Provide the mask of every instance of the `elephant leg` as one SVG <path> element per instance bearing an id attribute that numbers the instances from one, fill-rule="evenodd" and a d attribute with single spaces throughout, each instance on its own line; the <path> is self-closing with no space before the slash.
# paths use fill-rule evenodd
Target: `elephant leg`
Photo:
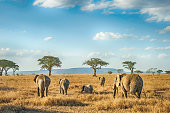
<path id="1" fill-rule="evenodd" d="M 64 89 L 62 87 L 62 94 L 64 94 Z"/>
<path id="2" fill-rule="evenodd" d="M 44 91 L 45 90 L 41 89 L 40 97 L 42 97 L 40 98 L 44 97 Z"/>
<path id="3" fill-rule="evenodd" d="M 123 92 L 125 97 L 127 98 L 127 92 L 125 88 L 124 87 L 123 85 L 122 88 L 122 92 Z"/>
<path id="4" fill-rule="evenodd" d="M 45 88 L 45 92 L 46 96 L 45 94 L 46 97 L 48 92 L 48 87 Z"/>
<path id="5" fill-rule="evenodd" d="M 38 96 L 40 96 L 40 94 L 39 90 L 40 90 L 38 86 Z"/>
<path id="6" fill-rule="evenodd" d="M 67 95 L 67 89 L 65 89 L 65 95 Z"/>
<path id="7" fill-rule="evenodd" d="M 116 94 L 116 90 L 117 90 L 116 86 L 114 86 L 113 91 L 113 98 L 115 98 Z"/>
<path id="8" fill-rule="evenodd" d="M 141 91 L 142 90 L 138 91 L 137 92 L 137 96 L 140 100 Z"/>
<path id="9" fill-rule="evenodd" d="M 60 93 L 61 95 L 61 90 L 62 90 L 60 85 Z"/>

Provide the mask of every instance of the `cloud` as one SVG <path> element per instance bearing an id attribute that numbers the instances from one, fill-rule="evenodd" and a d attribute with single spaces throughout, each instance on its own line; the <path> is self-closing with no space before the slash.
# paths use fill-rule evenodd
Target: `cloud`
<path id="1" fill-rule="evenodd" d="M 144 49 L 146 50 L 170 50 L 170 46 L 166 46 L 168 47 L 156 47 L 158 48 L 148 47 Z"/>
<path id="2" fill-rule="evenodd" d="M 150 35 L 147 35 L 142 37 L 138 40 L 144 40 L 150 38 Z"/>
<path id="3" fill-rule="evenodd" d="M 96 34 L 93 38 L 93 40 L 118 40 L 128 38 L 132 38 L 136 37 L 136 36 L 129 34 L 122 34 L 110 32 L 100 32 Z"/>
<path id="4" fill-rule="evenodd" d="M 35 6 L 43 7 L 48 8 L 58 7 L 59 8 L 71 7 L 80 6 L 81 10 L 84 11 L 92 11 L 100 9 L 104 9 L 105 11 L 103 12 L 110 12 L 105 10 L 116 9 L 131 9 L 140 10 L 138 11 L 142 14 L 148 14 L 149 16 L 150 17 L 145 20 L 148 21 L 158 21 L 156 22 L 165 21 L 170 21 L 170 0 L 101 0 L 96 2 L 95 0 L 35 0 L 33 4 Z"/>
<path id="5" fill-rule="evenodd" d="M 170 40 L 163 40 L 163 42 L 170 42 Z"/>
<path id="6" fill-rule="evenodd" d="M 102 0 L 99 2 L 93 3 L 91 2 L 83 6 L 82 6 L 81 10 L 86 11 L 91 11 L 99 9 L 104 9 L 108 8 L 112 6 L 113 1 L 108 1 Z"/>
<path id="7" fill-rule="evenodd" d="M 127 55 L 122 55 L 121 58 L 125 60 L 132 60 L 136 59 L 136 56 L 134 56 L 129 54 Z"/>
<path id="8" fill-rule="evenodd" d="M 155 41 L 157 39 L 152 38 L 154 39 L 150 39 L 151 42 Z"/>
<path id="9" fill-rule="evenodd" d="M 137 48 L 122 48 L 119 50 L 124 51 L 130 51 L 137 50 Z"/>
<path id="10" fill-rule="evenodd" d="M 166 57 L 168 55 L 164 53 L 162 53 L 157 56 L 157 57 L 161 59 L 162 58 Z"/>
<path id="11" fill-rule="evenodd" d="M 159 30 L 159 34 L 163 34 L 170 31 L 170 26 L 167 26 L 167 27 L 160 31 Z"/>
<path id="12" fill-rule="evenodd" d="M 139 58 L 148 59 L 146 58 L 151 58 L 151 55 L 149 54 L 147 55 L 142 55 L 138 56 Z"/>
<path id="13" fill-rule="evenodd" d="M 110 14 L 114 14 L 114 12 L 110 10 L 105 10 L 101 13 L 103 14 L 110 15 Z"/>
<path id="14" fill-rule="evenodd" d="M 35 6 L 43 7 L 48 8 L 58 7 L 59 8 L 71 7 L 75 7 L 77 5 L 84 5 L 90 2 L 92 0 L 34 0 L 36 1 L 32 4 Z"/>
<path id="15" fill-rule="evenodd" d="M 45 41 L 51 40 L 53 38 L 49 36 L 49 37 L 44 38 Z"/>
<path id="16" fill-rule="evenodd" d="M 103 53 L 99 52 L 92 52 L 90 53 L 89 53 L 87 57 L 92 58 L 94 57 L 99 58 L 111 58 L 115 56 L 116 55 L 112 52 L 107 52 Z"/>

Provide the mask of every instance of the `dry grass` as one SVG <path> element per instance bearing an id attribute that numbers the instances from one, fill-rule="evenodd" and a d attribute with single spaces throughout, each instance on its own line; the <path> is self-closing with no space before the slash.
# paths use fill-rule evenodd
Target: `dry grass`
<path id="1" fill-rule="evenodd" d="M 49 89 L 48 97 L 41 98 L 37 96 L 37 87 L 33 81 L 34 75 L 30 75 L 12 76 L 14 75 L 6 76 L 0 76 L 0 112 L 7 112 L 11 113 L 20 112 L 76 112 L 111 112 L 109 113 L 118 112 L 138 112 L 163 113 L 161 112 L 170 113 L 170 75 L 140 75 L 143 79 L 144 83 L 144 87 L 147 97 L 145 99 L 143 92 L 140 99 L 136 99 L 133 95 L 128 95 L 127 99 L 121 97 L 121 92 L 119 89 L 119 94 L 113 100 L 112 89 L 113 82 L 115 75 L 111 75 L 97 75 L 99 76 L 103 76 L 107 79 L 104 87 L 99 86 L 98 77 L 93 77 L 90 75 L 53 75 L 50 77 L 52 82 L 51 83 Z M 59 86 L 58 82 L 60 78 L 66 78 L 70 81 L 70 85 L 68 91 L 68 95 L 63 95 L 59 94 Z M 94 90 L 93 94 L 81 93 L 81 87 L 85 84 L 92 84 Z"/>

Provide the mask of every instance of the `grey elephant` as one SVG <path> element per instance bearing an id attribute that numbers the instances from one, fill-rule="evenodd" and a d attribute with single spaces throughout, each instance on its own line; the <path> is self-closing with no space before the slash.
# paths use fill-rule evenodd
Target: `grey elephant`
<path id="1" fill-rule="evenodd" d="M 83 85 L 82 87 L 82 91 L 80 92 L 92 93 L 93 92 L 93 88 L 92 85 L 88 84 L 90 85 Z"/>
<path id="2" fill-rule="evenodd" d="M 64 78 L 62 80 L 61 78 L 59 82 L 60 86 L 60 93 L 67 95 L 67 91 L 69 87 L 69 80 Z"/>
<path id="3" fill-rule="evenodd" d="M 133 95 L 134 95 L 138 98 L 140 98 L 141 93 L 143 86 L 143 81 L 141 77 L 139 75 L 135 74 L 128 74 L 126 75 L 117 75 L 116 78 L 113 88 L 114 92 L 113 90 L 113 96 L 115 99 L 116 92 L 119 86 L 121 87 L 122 91 L 122 96 L 125 96 L 127 99 L 127 92 L 129 92 Z"/>
<path id="4" fill-rule="evenodd" d="M 41 74 L 42 75 L 37 75 L 34 77 L 34 81 L 38 87 L 38 96 L 42 97 L 40 98 L 44 97 L 44 90 L 45 92 L 45 96 L 47 96 L 48 90 L 48 88 L 50 84 L 51 80 L 48 76 Z"/>
<path id="5" fill-rule="evenodd" d="M 99 77 L 100 85 L 103 86 L 104 86 L 105 82 L 105 77 Z"/>

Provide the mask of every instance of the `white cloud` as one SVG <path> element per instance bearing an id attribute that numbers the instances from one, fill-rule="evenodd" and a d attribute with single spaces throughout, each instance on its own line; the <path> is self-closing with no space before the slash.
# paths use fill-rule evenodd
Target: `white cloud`
<path id="1" fill-rule="evenodd" d="M 163 40 L 163 42 L 170 42 L 170 40 Z"/>
<path id="2" fill-rule="evenodd" d="M 147 35 L 142 37 L 138 40 L 144 40 L 150 38 L 150 35 Z"/>
<path id="3" fill-rule="evenodd" d="M 140 13 L 143 14 L 148 14 L 150 17 L 146 20 L 149 21 L 158 21 L 156 22 L 165 21 L 170 21 L 170 0 L 108 0 L 110 1 L 105 0 L 101 0 L 98 2 L 93 1 L 95 0 L 34 0 L 36 1 L 32 4 L 35 6 L 37 6 L 49 8 L 56 7 L 61 8 L 70 7 L 74 7 L 78 5 L 82 6 L 81 7 L 81 10 L 86 11 L 91 11 L 99 9 L 103 9 L 108 10 L 111 8 L 112 9 L 136 9 L 140 10 Z M 107 12 L 106 10 L 105 12 Z"/>
<path id="4" fill-rule="evenodd" d="M 159 34 L 163 34 L 170 31 L 170 26 L 167 26 L 167 27 L 160 31 L 159 30 Z"/>
<path id="5" fill-rule="evenodd" d="M 144 49 L 146 50 L 170 50 L 170 46 L 166 46 L 168 47 L 156 47 L 158 48 L 148 47 Z"/>
<path id="6" fill-rule="evenodd" d="M 49 36 L 49 37 L 44 38 L 45 41 L 51 40 L 53 38 Z"/>
<path id="7" fill-rule="evenodd" d="M 151 55 L 149 54 L 147 55 L 140 55 L 139 58 L 145 58 L 143 59 L 151 58 Z"/>
<path id="8" fill-rule="evenodd" d="M 125 60 L 132 60 L 136 59 L 136 57 L 132 55 L 128 54 L 129 55 L 122 55 L 121 58 Z"/>
<path id="9" fill-rule="evenodd" d="M 155 41 L 157 39 L 152 38 L 154 39 L 150 39 L 151 42 Z"/>
<path id="10" fill-rule="evenodd" d="M 137 48 L 122 48 L 119 50 L 124 51 L 130 51 L 137 50 Z"/>
<path id="11" fill-rule="evenodd" d="M 128 38 L 132 38 L 136 37 L 136 36 L 129 34 L 122 34 L 110 32 L 100 32 L 96 34 L 93 38 L 93 40 L 118 40 Z"/>
<path id="12" fill-rule="evenodd" d="M 168 55 L 164 53 L 162 53 L 157 56 L 157 57 L 161 59 L 162 58 L 166 57 Z"/>
<path id="13" fill-rule="evenodd" d="M 34 0 L 36 1 L 32 4 L 35 6 L 38 6 L 48 8 L 59 7 L 57 8 L 71 7 L 75 7 L 77 5 L 83 5 L 87 4 L 92 0 Z"/>
<path id="14" fill-rule="evenodd" d="M 110 10 L 104 10 L 102 13 L 107 15 L 114 14 L 114 12 Z"/>
<path id="15" fill-rule="evenodd" d="M 92 52 L 90 53 L 89 53 L 87 57 L 92 58 L 94 57 L 99 58 L 111 58 L 115 56 L 116 55 L 112 52 L 107 52 L 103 53 L 99 52 Z"/>

